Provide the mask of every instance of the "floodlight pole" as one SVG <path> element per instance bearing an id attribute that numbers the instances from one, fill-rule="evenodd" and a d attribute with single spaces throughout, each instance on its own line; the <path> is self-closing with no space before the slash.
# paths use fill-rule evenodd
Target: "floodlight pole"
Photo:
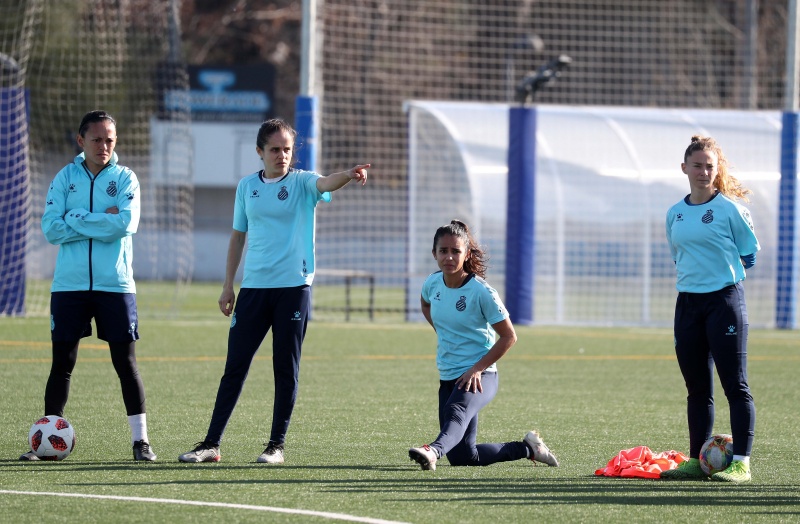
<path id="1" fill-rule="evenodd" d="M 300 92 L 296 98 L 295 117 L 295 125 L 298 135 L 298 147 L 296 151 L 297 168 L 310 171 L 316 171 L 317 143 L 318 102 L 314 93 L 316 78 L 316 54 L 317 44 L 316 35 L 317 31 L 316 24 L 317 17 L 316 0 L 302 0 L 302 7 L 303 14 L 302 19 L 301 63 L 300 82 Z"/>
<path id="2" fill-rule="evenodd" d="M 797 0 L 789 0 L 788 7 L 787 34 L 786 65 L 785 97 L 784 104 L 785 111 L 798 111 L 798 52 L 797 48 L 799 39 L 800 23 L 798 23 L 798 7 Z"/>
<path id="3" fill-rule="evenodd" d="M 534 73 L 530 73 L 524 77 L 517 88 L 517 104 L 509 107 L 509 134 L 508 153 L 506 238 L 505 303 L 512 322 L 516 324 L 532 324 L 534 320 L 536 198 L 536 150 L 537 112 L 536 107 L 530 103 L 537 90 L 558 76 L 561 70 L 571 63 L 571 57 L 560 55 L 543 65 Z"/>
<path id="4" fill-rule="evenodd" d="M 168 26 L 169 60 L 171 64 L 177 64 L 182 62 L 181 48 L 179 0 L 170 0 L 169 5 Z"/>

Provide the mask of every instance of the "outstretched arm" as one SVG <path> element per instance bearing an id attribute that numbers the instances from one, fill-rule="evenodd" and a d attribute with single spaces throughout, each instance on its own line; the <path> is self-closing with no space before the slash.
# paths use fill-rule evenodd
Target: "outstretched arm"
<path id="1" fill-rule="evenodd" d="M 367 180 L 367 170 L 372 164 L 357 165 L 349 170 L 335 173 L 325 176 L 319 178 L 316 183 L 317 189 L 322 193 L 336 191 L 348 183 L 352 180 L 360 181 L 362 186 L 366 184 Z"/>

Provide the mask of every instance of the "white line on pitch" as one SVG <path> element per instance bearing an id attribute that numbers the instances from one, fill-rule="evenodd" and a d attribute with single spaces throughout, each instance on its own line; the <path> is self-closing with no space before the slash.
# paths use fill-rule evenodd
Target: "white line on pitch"
<path id="1" fill-rule="evenodd" d="M 82 498 L 140 502 L 146 502 L 195 506 L 217 507 L 292 514 L 311 516 L 329 519 L 372 524 L 407 524 L 402 522 L 355 516 L 345 514 L 286 508 L 226 503 L 156 498 L 102 495 L 71 493 L 45 492 L 18 491 L 12 490 L 0 490 L 0 494 L 47 496 Z"/>

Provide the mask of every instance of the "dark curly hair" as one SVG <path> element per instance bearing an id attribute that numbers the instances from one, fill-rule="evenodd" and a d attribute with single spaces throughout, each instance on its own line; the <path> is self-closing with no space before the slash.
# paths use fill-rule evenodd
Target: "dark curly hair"
<path id="1" fill-rule="evenodd" d="M 457 237 L 462 239 L 467 249 L 467 256 L 464 263 L 464 270 L 468 273 L 473 273 L 484 279 L 488 268 L 488 258 L 487 254 L 478 244 L 471 234 L 468 227 L 464 222 L 454 219 L 449 224 L 439 227 L 436 231 L 433 242 L 433 253 L 435 254 L 438 241 L 442 237 L 446 235 Z"/>

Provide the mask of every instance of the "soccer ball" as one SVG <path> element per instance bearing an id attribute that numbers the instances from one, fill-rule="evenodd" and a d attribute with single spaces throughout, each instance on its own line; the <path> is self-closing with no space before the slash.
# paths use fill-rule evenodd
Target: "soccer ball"
<path id="1" fill-rule="evenodd" d="M 718 434 L 711 437 L 704 443 L 701 449 L 699 457 L 701 468 L 706 474 L 710 475 L 724 470 L 731 464 L 733 456 L 733 440 L 731 435 L 725 434 Z"/>
<path id="2" fill-rule="evenodd" d="M 76 440 L 73 426 L 64 418 L 56 415 L 48 415 L 36 421 L 32 426 L 29 432 L 28 438 L 31 449 L 36 456 L 43 460 L 64 460 L 74 449 Z"/>

